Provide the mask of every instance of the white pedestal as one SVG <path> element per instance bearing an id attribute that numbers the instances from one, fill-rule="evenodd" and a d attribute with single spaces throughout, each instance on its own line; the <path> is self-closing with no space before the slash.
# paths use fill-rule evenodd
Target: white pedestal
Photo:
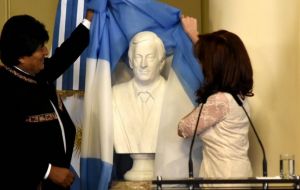
<path id="1" fill-rule="evenodd" d="M 134 181 L 142 181 L 153 180 L 154 174 L 154 163 L 155 153 L 133 153 L 135 154 L 130 154 L 130 155 L 133 160 L 133 165 L 131 169 L 125 173 L 124 178 L 125 180 Z"/>

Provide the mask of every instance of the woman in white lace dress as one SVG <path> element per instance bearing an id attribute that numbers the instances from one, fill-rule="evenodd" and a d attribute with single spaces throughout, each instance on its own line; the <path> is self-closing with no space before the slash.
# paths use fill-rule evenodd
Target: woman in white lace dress
<path id="1" fill-rule="evenodd" d="M 243 178 L 252 177 L 252 170 L 248 155 L 249 141 L 248 134 L 250 123 L 244 111 L 234 98 L 238 98 L 249 115 L 249 106 L 246 98 L 253 96 L 253 73 L 249 56 L 243 43 L 237 35 L 226 30 L 222 30 L 206 34 L 199 35 L 197 29 L 197 20 L 191 17 L 182 17 L 182 24 L 185 31 L 194 43 L 195 53 L 201 64 L 204 75 L 204 79 L 203 83 L 197 92 L 199 106 L 193 110 L 179 122 L 178 131 L 179 136 L 186 138 L 192 138 L 195 128 L 198 136 L 203 143 L 203 159 L 201 164 L 199 173 L 200 177 L 209 178 Z M 198 120 L 200 110 L 201 110 L 200 119 Z"/>

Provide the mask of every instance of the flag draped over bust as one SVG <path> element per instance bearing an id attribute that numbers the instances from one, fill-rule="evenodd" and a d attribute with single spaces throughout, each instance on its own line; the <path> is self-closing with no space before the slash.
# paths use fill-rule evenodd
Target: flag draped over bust
<path id="1" fill-rule="evenodd" d="M 195 91 L 199 86 L 203 78 L 200 66 L 194 56 L 191 42 L 182 29 L 180 22 L 180 11 L 176 8 L 154 0 L 60 0 L 59 2 L 55 26 L 53 48 L 57 47 L 81 21 L 87 7 L 93 8 L 95 12 L 90 31 L 91 37 L 90 43 L 87 49 L 77 61 L 57 82 L 57 89 L 84 90 L 84 100 L 83 113 L 80 164 L 80 185 L 82 190 L 99 190 L 108 189 L 113 168 L 113 141 L 111 93 L 111 86 L 122 77 L 118 69 L 121 64 L 126 68 L 127 52 L 130 39 L 138 32 L 147 30 L 155 32 L 163 41 L 170 60 L 169 67 L 166 71 L 167 86 L 163 108 L 159 132 L 155 162 L 155 175 L 159 175 L 165 178 L 177 178 L 188 177 L 187 164 L 190 141 L 177 136 L 177 122 L 195 106 Z M 195 148 L 195 160 L 200 160 L 200 143 Z M 198 171 L 197 163 L 194 170 Z"/>

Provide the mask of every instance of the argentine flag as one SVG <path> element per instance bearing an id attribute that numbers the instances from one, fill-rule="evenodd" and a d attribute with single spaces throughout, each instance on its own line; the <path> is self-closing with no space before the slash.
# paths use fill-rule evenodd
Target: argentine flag
<path id="1" fill-rule="evenodd" d="M 95 12 L 90 31 L 91 37 L 90 44 L 86 51 L 70 71 L 65 73 L 57 84 L 58 89 L 84 89 L 83 116 L 82 121 L 83 125 L 81 143 L 80 166 L 80 184 L 82 190 L 98 190 L 109 189 L 113 167 L 113 134 L 112 123 L 111 86 L 119 82 L 126 80 L 131 77 L 132 73 L 127 64 L 127 53 L 129 41 L 136 33 L 147 30 L 155 32 L 160 37 L 164 43 L 168 57 L 168 63 L 165 68 L 163 74 L 167 81 L 166 91 L 162 113 L 155 160 L 155 175 L 160 176 L 164 179 L 188 178 L 188 158 L 190 141 L 177 136 L 177 125 L 180 119 L 192 110 L 196 104 L 195 92 L 203 79 L 201 68 L 194 56 L 192 44 L 180 25 L 180 17 L 181 13 L 178 9 L 155 0 L 60 0 L 58 10 L 54 36 L 62 32 L 72 31 L 88 7 L 94 8 Z M 201 145 L 198 141 L 194 148 L 194 171 L 198 171 L 201 158 L 200 151 Z M 61 13 L 62 7 L 66 7 L 66 13 Z M 64 22 L 73 24 L 60 24 Z M 71 4 L 73 8 L 68 9 Z M 53 39 L 60 41 L 57 37 Z M 81 71 L 85 71 L 83 75 Z"/>

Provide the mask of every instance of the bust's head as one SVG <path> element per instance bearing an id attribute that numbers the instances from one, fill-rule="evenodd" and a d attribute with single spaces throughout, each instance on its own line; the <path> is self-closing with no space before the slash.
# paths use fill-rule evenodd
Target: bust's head
<path id="1" fill-rule="evenodd" d="M 128 54 L 130 67 L 133 69 L 134 77 L 137 82 L 141 84 L 148 85 L 156 81 L 160 77 L 160 73 L 165 63 L 165 50 L 164 45 L 162 41 L 155 33 L 148 31 L 144 31 L 136 34 L 130 41 Z"/>

